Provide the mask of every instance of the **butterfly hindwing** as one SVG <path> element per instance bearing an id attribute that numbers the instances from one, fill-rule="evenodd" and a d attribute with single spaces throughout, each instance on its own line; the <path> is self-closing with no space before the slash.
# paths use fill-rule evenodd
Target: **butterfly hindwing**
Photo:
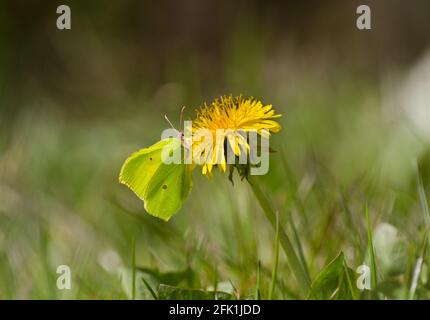
<path id="1" fill-rule="evenodd" d="M 178 151 L 177 148 L 182 148 L 180 140 L 173 138 L 169 138 L 161 141 L 148 148 L 145 148 L 131 155 L 126 161 L 121 169 L 120 178 L 120 182 L 128 186 L 138 197 L 144 201 L 144 205 L 147 212 L 162 219 L 167 220 L 180 208 L 190 192 L 192 184 L 190 166 L 182 163 L 178 164 L 167 164 L 162 161 L 166 154 L 170 152 Z"/>
<path id="2" fill-rule="evenodd" d="M 192 184 L 190 166 L 182 164 L 178 165 L 167 165 L 163 164 L 158 172 L 154 175 L 149 188 L 145 205 L 145 209 L 152 214 L 167 221 L 173 213 L 179 210 L 191 190 L 191 182 Z"/>

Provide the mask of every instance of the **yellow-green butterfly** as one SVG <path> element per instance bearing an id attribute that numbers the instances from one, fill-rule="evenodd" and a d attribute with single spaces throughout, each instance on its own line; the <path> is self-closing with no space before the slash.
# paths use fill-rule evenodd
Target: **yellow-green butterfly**
<path id="1" fill-rule="evenodd" d="M 164 157 L 172 152 L 185 151 L 182 142 L 182 133 L 178 132 L 178 137 L 164 139 L 155 144 L 150 147 L 142 149 L 136 152 L 129 157 L 122 166 L 119 178 L 120 182 L 130 188 L 140 199 L 144 201 L 144 208 L 150 214 L 166 221 L 179 210 L 190 193 L 192 185 L 192 165 L 182 163 L 172 163 L 166 164 Z"/>

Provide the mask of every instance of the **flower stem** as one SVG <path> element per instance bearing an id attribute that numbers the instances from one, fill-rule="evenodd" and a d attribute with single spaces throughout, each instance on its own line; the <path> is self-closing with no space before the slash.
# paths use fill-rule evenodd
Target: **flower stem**
<path id="1" fill-rule="evenodd" d="M 279 236 L 279 240 L 282 247 L 287 257 L 288 263 L 294 275 L 300 286 L 302 293 L 306 295 L 309 291 L 311 282 L 310 278 L 308 274 L 301 263 L 294 249 L 290 240 L 283 227 L 280 224 L 278 227 Z M 276 212 L 272 206 L 270 201 L 259 186 L 258 181 L 255 177 L 249 175 L 248 181 L 257 199 L 272 227 L 276 230 L 277 224 Z"/>

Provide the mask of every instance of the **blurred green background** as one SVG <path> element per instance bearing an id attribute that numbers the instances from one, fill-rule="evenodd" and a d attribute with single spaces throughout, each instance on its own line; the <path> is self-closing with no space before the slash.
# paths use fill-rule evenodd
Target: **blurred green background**
<path id="1" fill-rule="evenodd" d="M 153 273 L 186 272 L 176 285 L 185 288 L 221 287 L 246 297 L 253 295 L 259 278 L 262 296 L 266 298 L 274 262 L 274 234 L 247 184 L 237 180 L 233 187 L 222 173 L 209 180 L 196 171 L 192 193 L 182 210 L 167 223 L 145 214 L 142 203 L 117 180 L 120 166 L 130 153 L 159 141 L 162 130 L 168 127 L 164 115 L 177 125 L 181 107 L 186 105 L 186 118 L 193 119 L 196 107 L 223 94 L 253 96 L 273 105 L 280 114 L 283 130 L 271 139 L 272 153 L 269 174 L 263 178 L 263 186 L 279 212 L 281 223 L 294 240 L 296 250 L 302 249 L 312 278 L 342 250 L 350 267 L 354 270 L 366 260 L 367 244 L 364 208 L 367 202 L 374 230 L 383 223 L 390 223 L 406 248 L 404 265 L 396 262 L 398 269 L 393 276 L 388 262 L 379 261 L 380 278 L 396 288 L 385 294 L 390 298 L 408 298 L 415 264 L 420 255 L 428 217 L 426 206 L 430 190 L 430 39 L 430 3 L 426 1 L 366 1 L 372 10 L 372 30 L 360 31 L 356 27 L 358 1 L 195 1 L 125 1 L 2 1 L 0 5 L 0 299 L 121 299 L 130 297 L 129 278 L 135 238 L 136 264 L 151 273 L 153 284 L 158 281 Z M 303 298 L 281 251 L 274 297 L 280 299 Z M 71 6 L 73 29 L 62 31 L 56 29 L 56 7 L 62 3 Z M 72 290 L 58 290 L 56 268 L 63 263 L 72 267 Z M 427 280 L 424 275 L 413 298 L 430 298 Z M 147 287 L 138 284 L 139 297 L 150 298 Z M 424 265 L 429 264 L 426 249 Z"/>

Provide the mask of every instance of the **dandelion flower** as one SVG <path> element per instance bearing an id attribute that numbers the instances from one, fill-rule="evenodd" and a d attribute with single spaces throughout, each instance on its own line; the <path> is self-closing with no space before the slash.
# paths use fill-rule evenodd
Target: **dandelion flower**
<path id="1" fill-rule="evenodd" d="M 270 135 L 270 132 L 278 132 L 281 128 L 278 122 L 271 120 L 282 116 L 276 113 L 271 104 L 265 105 L 260 101 L 252 97 L 250 98 L 226 96 L 222 96 L 208 105 L 206 104 L 197 111 L 197 116 L 192 125 L 192 132 L 195 137 L 202 129 L 212 135 L 213 146 L 208 153 L 204 143 L 198 140 L 193 142 L 192 148 L 194 156 L 202 157 L 203 161 L 202 166 L 202 174 L 210 176 L 214 165 L 219 165 L 220 171 L 225 172 L 227 167 L 226 158 L 226 148 L 231 148 L 235 156 L 239 156 L 242 152 L 249 153 L 249 145 L 244 133 L 253 131 L 262 136 Z"/>

